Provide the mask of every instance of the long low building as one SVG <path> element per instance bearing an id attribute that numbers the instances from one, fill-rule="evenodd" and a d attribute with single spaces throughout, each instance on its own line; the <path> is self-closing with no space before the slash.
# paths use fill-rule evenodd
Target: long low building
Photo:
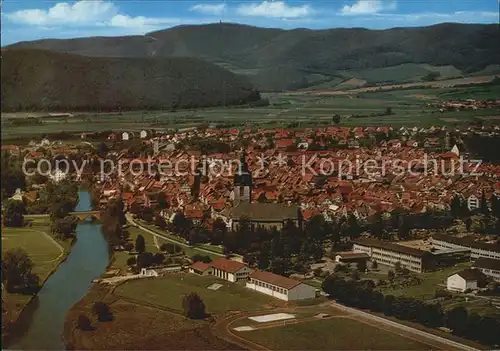
<path id="1" fill-rule="evenodd" d="M 374 239 L 358 239 L 353 241 L 353 251 L 356 252 L 365 253 L 374 261 L 378 263 L 394 267 L 398 261 L 402 268 L 406 268 L 411 271 L 420 273 L 431 270 L 435 267 L 435 264 L 431 253 L 429 252 L 392 243 Z"/>
<path id="2" fill-rule="evenodd" d="M 224 258 L 219 258 L 209 263 L 196 262 L 189 267 L 189 272 L 200 275 L 212 275 L 222 279 L 227 280 L 231 282 L 235 282 L 239 281 L 246 280 L 248 276 L 253 270 L 244 263 L 231 260 Z"/>
<path id="3" fill-rule="evenodd" d="M 248 276 L 248 280 L 246 284 L 247 288 L 263 293 L 282 300 L 289 301 L 308 299 L 312 299 L 316 297 L 316 288 L 297 280 L 281 276 L 270 272 L 260 271 L 254 271 Z"/>
<path id="4" fill-rule="evenodd" d="M 500 260 L 493 259 L 487 258 L 479 258 L 474 262 L 473 267 L 474 268 L 479 269 L 482 273 L 496 281 L 500 281 Z"/>
<path id="5" fill-rule="evenodd" d="M 500 260 L 500 245 L 490 244 L 482 242 L 478 242 L 470 238 L 460 238 L 449 235 L 439 234 L 434 234 L 431 239 L 431 244 L 434 249 L 471 249 L 471 257 L 475 259 L 483 257 L 484 258 L 489 258 L 493 259 Z"/>

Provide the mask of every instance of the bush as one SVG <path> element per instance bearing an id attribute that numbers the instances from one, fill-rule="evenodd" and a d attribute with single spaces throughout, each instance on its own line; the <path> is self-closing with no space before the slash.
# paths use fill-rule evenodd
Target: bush
<path id="1" fill-rule="evenodd" d="M 137 262 L 136 257 L 130 257 L 126 260 L 128 261 L 126 262 L 128 266 L 134 266 Z"/>
<path id="2" fill-rule="evenodd" d="M 97 317 L 100 322 L 112 321 L 113 319 L 113 315 L 109 308 L 108 304 L 105 303 L 100 301 L 98 301 L 94 303 L 93 307 L 93 311 L 94 313 Z"/>
<path id="3" fill-rule="evenodd" d="M 183 297 L 183 305 L 184 315 L 189 318 L 194 319 L 202 319 L 206 317 L 205 306 L 203 301 L 199 295 L 193 292 Z"/>
<path id="4" fill-rule="evenodd" d="M 93 330 L 90 319 L 85 315 L 81 314 L 82 315 L 79 315 L 77 323 L 77 328 L 83 331 L 88 331 Z"/>

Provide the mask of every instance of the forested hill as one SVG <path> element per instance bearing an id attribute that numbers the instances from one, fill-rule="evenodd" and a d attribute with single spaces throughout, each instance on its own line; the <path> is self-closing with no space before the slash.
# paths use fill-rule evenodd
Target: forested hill
<path id="1" fill-rule="evenodd" d="M 174 108 L 185 108 L 237 104 L 241 104 L 260 99 L 259 94 L 245 78 L 213 64 L 194 58 L 110 58 L 83 56 L 39 50 L 25 49 L 3 49 L 2 54 L 1 97 L 2 111 L 45 110 L 98 111 Z"/>
<path id="2" fill-rule="evenodd" d="M 277 90 L 298 88 L 334 79 L 341 80 L 351 77 L 364 78 L 360 70 L 374 70 L 406 64 L 441 66 L 452 66 L 461 74 L 479 71 L 488 66 L 500 64 L 500 30 L 497 24 L 490 25 L 445 23 L 427 27 L 411 28 L 396 28 L 385 30 L 370 30 L 358 28 L 317 30 L 301 29 L 288 30 L 261 28 L 236 24 L 219 23 L 205 25 L 176 27 L 139 36 L 82 38 L 61 40 L 45 40 L 17 43 L 10 47 L 37 48 L 95 56 L 124 57 L 170 57 L 183 56 L 200 58 L 246 75 L 263 90 Z"/>

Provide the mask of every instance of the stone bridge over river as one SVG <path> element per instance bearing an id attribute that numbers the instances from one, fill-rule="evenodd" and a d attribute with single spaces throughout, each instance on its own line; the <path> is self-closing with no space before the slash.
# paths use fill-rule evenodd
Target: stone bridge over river
<path id="1" fill-rule="evenodd" d="M 74 212 L 70 212 L 69 215 L 77 217 L 80 221 L 84 221 L 88 218 L 90 217 L 92 219 L 100 219 L 101 217 L 101 211 L 78 211 Z"/>

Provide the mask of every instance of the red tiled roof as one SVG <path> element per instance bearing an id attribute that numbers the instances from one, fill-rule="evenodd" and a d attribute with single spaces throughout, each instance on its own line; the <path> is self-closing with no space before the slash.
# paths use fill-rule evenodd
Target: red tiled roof
<path id="1" fill-rule="evenodd" d="M 210 263 L 210 266 L 230 273 L 233 273 L 247 266 L 243 263 L 226 259 L 227 258 L 220 258 L 215 260 Z"/>
<path id="2" fill-rule="evenodd" d="M 206 263 L 199 261 L 198 261 L 194 263 L 189 267 L 195 270 L 202 271 L 204 271 L 210 268 L 210 265 Z"/>
<path id="3" fill-rule="evenodd" d="M 248 276 L 251 278 L 286 289 L 291 289 L 302 283 L 297 280 L 281 276 L 270 272 L 260 271 L 254 271 Z"/>

